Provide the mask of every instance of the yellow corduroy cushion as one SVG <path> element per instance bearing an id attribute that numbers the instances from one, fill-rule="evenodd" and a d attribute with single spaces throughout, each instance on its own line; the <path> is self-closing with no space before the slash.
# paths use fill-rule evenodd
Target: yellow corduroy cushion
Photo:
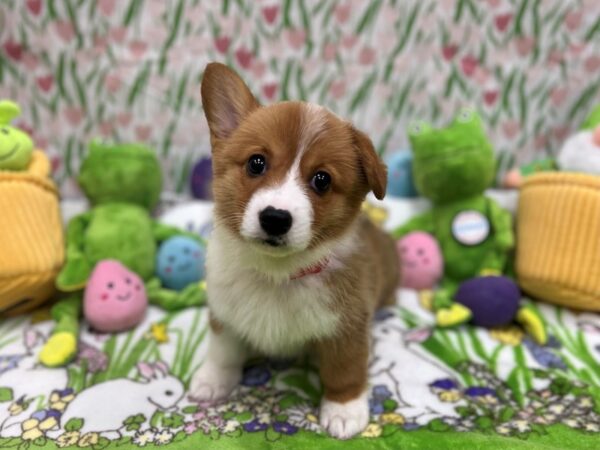
<path id="1" fill-rule="evenodd" d="M 521 188 L 518 211 L 517 230 L 517 252 L 516 269 L 520 285 L 526 292 L 539 299 L 577 309 L 600 311 L 600 177 L 591 175 L 572 173 L 543 173 L 528 177 Z"/>
<path id="2" fill-rule="evenodd" d="M 62 227 L 57 189 L 49 177 L 49 161 L 41 151 L 34 151 L 30 165 L 26 171 L 0 171 L 0 317 L 21 313 L 31 309 L 49 298 L 54 293 L 54 281 L 64 259 L 64 249 Z"/>

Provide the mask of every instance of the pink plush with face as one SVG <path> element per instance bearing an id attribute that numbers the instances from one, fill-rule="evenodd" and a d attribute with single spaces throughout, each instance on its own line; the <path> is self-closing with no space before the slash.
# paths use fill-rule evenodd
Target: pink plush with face
<path id="1" fill-rule="evenodd" d="M 128 269 L 118 261 L 110 260 L 103 260 L 96 265 L 87 284 L 84 295 L 84 315 L 86 319 L 96 330 L 104 332 L 118 332 L 134 327 L 143 319 L 148 303 L 143 282 L 139 276 Z"/>
<path id="2" fill-rule="evenodd" d="M 408 288 L 420 290 L 433 288 L 441 278 L 443 274 L 443 260 L 440 248 L 436 239 L 428 233 L 424 232 L 413 232 L 408 234 L 396 243 L 401 263 L 401 285 Z"/>

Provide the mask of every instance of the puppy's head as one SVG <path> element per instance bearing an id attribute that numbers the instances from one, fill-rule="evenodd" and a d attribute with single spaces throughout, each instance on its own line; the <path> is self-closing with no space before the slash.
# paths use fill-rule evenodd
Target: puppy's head
<path id="1" fill-rule="evenodd" d="M 383 198 L 386 187 L 386 169 L 367 136 L 322 107 L 302 102 L 284 102 L 268 106 L 260 106 L 240 77 L 223 64 L 211 63 L 205 70 L 201 88 L 203 105 L 211 134 L 213 165 L 213 188 L 216 221 L 264 253 L 283 256 L 313 248 L 341 236 L 355 219 L 366 194 L 372 190 L 377 198 Z"/>

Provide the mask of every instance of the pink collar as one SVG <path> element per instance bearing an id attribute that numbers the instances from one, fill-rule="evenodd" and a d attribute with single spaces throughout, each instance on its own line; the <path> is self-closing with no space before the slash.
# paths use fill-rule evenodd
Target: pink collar
<path id="1" fill-rule="evenodd" d="M 301 269 L 294 274 L 290 276 L 290 280 L 295 280 L 310 275 L 315 275 L 320 273 L 325 270 L 328 266 L 330 262 L 329 256 L 325 258 L 310 266 Z"/>

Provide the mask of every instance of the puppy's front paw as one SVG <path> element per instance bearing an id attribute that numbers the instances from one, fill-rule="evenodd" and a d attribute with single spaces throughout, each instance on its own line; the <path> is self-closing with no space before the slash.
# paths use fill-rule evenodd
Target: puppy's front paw
<path id="1" fill-rule="evenodd" d="M 320 423 L 322 427 L 326 429 L 331 436 L 340 439 L 348 439 L 364 430 L 368 424 L 369 418 L 369 412 L 367 396 L 366 392 L 355 399 L 344 403 L 340 403 L 328 400 L 324 398 L 321 405 L 320 416 Z"/>
<path id="2" fill-rule="evenodd" d="M 197 401 L 216 401 L 221 400 L 227 397 L 239 382 L 241 378 L 241 370 L 236 368 L 222 368 L 207 361 L 197 370 L 192 379 L 190 386 L 190 397 Z"/>

